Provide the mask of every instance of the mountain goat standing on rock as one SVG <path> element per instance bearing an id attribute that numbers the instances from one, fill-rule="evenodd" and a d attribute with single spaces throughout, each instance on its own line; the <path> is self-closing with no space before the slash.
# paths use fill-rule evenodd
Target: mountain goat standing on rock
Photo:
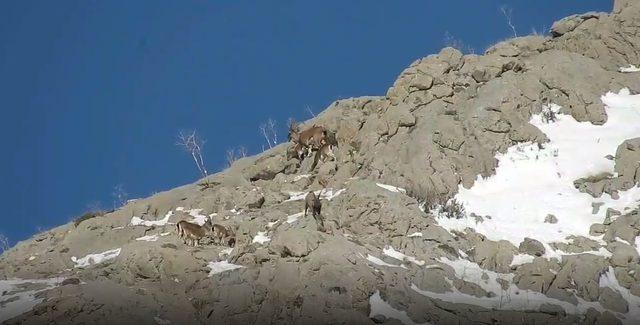
<path id="1" fill-rule="evenodd" d="M 206 221 L 201 227 L 200 225 L 183 220 L 179 221 L 176 225 L 178 236 L 183 239 L 183 242 L 188 245 L 194 246 L 194 247 L 198 245 L 201 238 L 207 235 L 208 232 L 213 232 L 213 226 L 210 219 L 208 217 Z"/>
<path id="2" fill-rule="evenodd" d="M 312 214 L 317 224 L 318 231 L 325 231 L 324 225 L 321 214 L 321 209 L 322 205 L 318 195 L 317 197 L 312 190 L 305 198 L 305 203 L 304 216 L 306 217 L 309 209 L 311 209 Z"/>
<path id="3" fill-rule="evenodd" d="M 214 241 L 217 239 L 219 244 L 222 244 L 224 239 L 226 239 L 226 244 L 232 248 L 235 244 L 236 239 L 235 238 L 235 233 L 231 229 L 219 224 L 215 224 L 212 226 Z"/>

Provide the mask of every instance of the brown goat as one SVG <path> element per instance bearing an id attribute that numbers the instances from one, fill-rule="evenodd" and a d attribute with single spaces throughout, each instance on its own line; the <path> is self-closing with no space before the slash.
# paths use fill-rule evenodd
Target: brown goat
<path id="1" fill-rule="evenodd" d="M 296 122 L 291 122 L 289 132 L 289 139 L 293 142 L 301 145 L 307 148 L 317 149 L 321 147 L 322 143 L 326 136 L 326 132 L 325 128 L 321 126 L 313 125 L 309 128 L 301 132 L 299 126 Z"/>
<path id="2" fill-rule="evenodd" d="M 235 243 L 235 233 L 231 229 L 219 224 L 214 224 L 212 227 L 214 242 L 215 242 L 217 238 L 218 244 L 223 244 L 223 240 L 226 240 L 227 245 L 232 247 Z"/>
<path id="3" fill-rule="evenodd" d="M 323 219 L 321 215 L 321 211 L 322 205 L 318 195 L 317 197 L 313 191 L 309 192 L 305 198 L 305 203 L 304 216 L 307 217 L 307 212 L 310 208 L 317 225 L 318 231 L 324 231 L 324 226 Z"/>
<path id="4" fill-rule="evenodd" d="M 178 235 L 182 238 L 184 243 L 188 245 L 195 246 L 199 245 L 199 240 L 203 237 L 207 235 L 207 233 L 212 231 L 211 219 L 207 219 L 207 221 L 201 226 L 197 224 L 185 221 L 186 220 L 179 221 L 176 225 Z"/>
<path id="5" fill-rule="evenodd" d="M 317 164 L 321 159 L 323 163 L 324 162 L 328 159 L 335 160 L 336 158 L 334 153 L 333 152 L 333 146 L 327 143 L 322 142 L 324 143 L 316 152 L 314 159 L 314 161 L 311 167 L 311 170 L 314 170 L 317 165 Z"/>

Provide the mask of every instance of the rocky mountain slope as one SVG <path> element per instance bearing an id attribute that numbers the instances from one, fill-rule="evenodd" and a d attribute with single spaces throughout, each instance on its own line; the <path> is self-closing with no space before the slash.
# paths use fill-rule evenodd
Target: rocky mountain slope
<path id="1" fill-rule="evenodd" d="M 312 157 L 301 162 L 286 157 L 287 144 L 237 162 L 228 169 L 200 181 L 133 202 L 113 212 L 46 231 L 4 253 L 0 261 L 0 322 L 11 324 L 67 324 L 96 323 L 145 324 L 225 323 L 472 324 L 550 323 L 633 324 L 640 322 L 640 94 L 640 31 L 640 2 L 616 0 L 613 12 L 575 15 L 554 23 L 549 37 L 527 36 L 500 42 L 481 55 L 465 55 L 451 47 L 416 61 L 403 71 L 385 96 L 346 99 L 335 102 L 309 124 L 323 125 L 337 134 L 336 160 L 321 163 L 311 172 Z M 174 224 L 183 219 L 203 224 L 206 217 L 237 229 L 237 244 L 233 249 L 204 240 L 200 247 L 185 246 L 176 233 Z M 305 193 L 312 190 L 321 194 L 326 232 L 318 232 L 314 218 L 302 214 Z"/>

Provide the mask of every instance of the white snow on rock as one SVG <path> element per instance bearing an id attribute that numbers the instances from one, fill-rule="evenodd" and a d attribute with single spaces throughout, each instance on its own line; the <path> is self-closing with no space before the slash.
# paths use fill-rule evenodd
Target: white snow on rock
<path id="1" fill-rule="evenodd" d="M 532 263 L 534 259 L 534 256 L 527 254 L 516 254 L 518 255 L 514 255 L 512 262 L 510 265 L 511 267 L 520 265 L 525 264 Z"/>
<path id="2" fill-rule="evenodd" d="M 312 175 L 308 174 L 301 174 L 303 175 L 298 175 L 293 178 L 293 182 L 296 182 L 300 180 L 306 178 L 308 178 Z"/>
<path id="3" fill-rule="evenodd" d="M 201 226 L 207 221 L 209 217 L 200 213 L 204 210 L 202 209 L 192 209 L 188 211 L 188 213 L 192 218 L 189 222 L 197 224 Z"/>
<path id="4" fill-rule="evenodd" d="M 164 218 L 160 220 L 150 221 L 144 220 L 138 217 L 133 217 L 130 224 L 133 226 L 140 226 L 138 225 L 150 227 L 153 226 L 163 226 L 167 224 L 169 220 L 169 218 L 173 215 L 173 211 L 172 210 L 168 212 L 167 213 Z"/>
<path id="5" fill-rule="evenodd" d="M 0 323 L 30 311 L 34 307 L 43 301 L 43 299 L 34 297 L 39 293 L 53 288 L 59 285 L 65 278 L 52 278 L 50 279 L 16 279 L 0 280 Z"/>
<path id="6" fill-rule="evenodd" d="M 101 253 L 93 254 L 89 254 L 84 257 L 80 258 L 76 258 L 75 256 L 72 256 L 71 259 L 76 265 L 75 266 L 76 268 L 89 267 L 87 266 L 98 264 L 108 260 L 114 259 L 121 253 L 121 247 L 116 249 L 110 250 Z"/>
<path id="7" fill-rule="evenodd" d="M 157 234 L 153 234 L 155 235 L 148 235 L 137 238 L 136 237 L 136 241 L 141 241 L 154 242 L 158 240 L 159 239 L 159 235 Z"/>
<path id="8" fill-rule="evenodd" d="M 396 265 L 385 262 L 382 260 L 378 258 L 368 254 L 367 256 L 367 260 L 372 263 L 380 266 L 393 267 L 407 268 L 403 265 Z"/>
<path id="9" fill-rule="evenodd" d="M 378 315 L 381 315 L 387 318 L 391 318 L 396 319 L 406 325 L 419 325 L 417 324 L 429 325 L 429 323 L 416 323 L 407 315 L 406 311 L 401 311 L 394 308 L 382 299 L 378 290 L 369 299 L 370 308 L 370 312 L 369 317 L 372 318 Z"/>
<path id="10" fill-rule="evenodd" d="M 634 65 L 629 64 L 628 66 L 624 67 L 620 67 L 619 70 L 620 72 L 627 73 L 640 72 L 640 68 L 639 68 Z"/>
<path id="11" fill-rule="evenodd" d="M 266 225 L 268 226 L 266 227 L 271 228 L 279 222 L 279 220 L 275 220 L 277 221 L 270 222 Z"/>
<path id="12" fill-rule="evenodd" d="M 377 186 L 392 192 L 397 193 L 401 193 L 406 194 L 406 190 L 402 188 L 397 187 L 390 185 L 378 183 L 376 183 Z"/>
<path id="13" fill-rule="evenodd" d="M 252 243 L 264 244 L 265 243 L 270 241 L 271 240 L 270 237 L 266 236 L 267 233 L 265 232 L 258 232 L 256 236 L 253 238 Z"/>
<path id="14" fill-rule="evenodd" d="M 635 245 L 636 249 L 640 255 L 640 235 L 638 235 L 637 237 L 636 235 L 635 241 Z"/>
<path id="15" fill-rule="evenodd" d="M 235 248 L 229 247 L 231 248 L 226 248 L 220 251 L 219 256 L 221 256 L 230 255 L 234 249 Z"/>
<path id="16" fill-rule="evenodd" d="M 456 289 L 452 280 L 445 278 L 451 286 L 451 292 L 437 293 L 423 290 L 412 284 L 411 288 L 416 292 L 430 298 L 455 303 L 460 303 L 474 305 L 492 309 L 526 311 L 538 311 L 542 305 L 546 303 L 560 306 L 569 314 L 583 315 L 591 307 L 601 312 L 605 309 L 597 302 L 588 302 L 578 298 L 578 305 L 549 297 L 539 292 L 519 289 L 513 282 L 514 274 L 503 274 L 485 270 L 475 263 L 463 259 L 451 260 L 444 258 L 439 258 L 441 263 L 451 266 L 454 270 L 456 277 L 464 281 L 477 284 L 488 293 L 493 293 L 493 297 L 478 297 L 463 293 Z M 508 287 L 504 290 L 498 280 L 508 283 Z"/>
<path id="17" fill-rule="evenodd" d="M 408 235 L 407 237 L 411 237 L 409 238 L 416 237 L 421 237 L 423 236 L 422 232 L 415 232 L 413 233 Z"/>
<path id="18" fill-rule="evenodd" d="M 207 265 L 211 270 L 208 276 L 210 277 L 216 274 L 217 274 L 237 269 L 241 268 L 245 267 L 244 266 L 232 264 L 225 260 L 216 262 L 211 262 Z"/>
<path id="19" fill-rule="evenodd" d="M 314 193 L 317 197 L 319 195 L 321 199 L 325 199 L 329 201 L 343 193 L 346 189 L 335 190 L 331 188 L 314 191 Z M 306 196 L 309 192 L 305 191 L 306 192 L 290 192 L 286 193 L 291 197 L 283 202 L 290 202 L 295 201 L 304 200 Z"/>
<path id="20" fill-rule="evenodd" d="M 417 260 L 415 257 L 409 256 L 397 251 L 392 247 L 390 246 L 386 246 L 383 250 L 383 254 L 396 259 L 400 261 L 405 261 L 413 263 L 419 266 L 421 266 L 425 265 L 425 261 Z"/>
<path id="21" fill-rule="evenodd" d="M 299 212 L 301 213 L 298 213 L 291 215 L 287 217 L 287 221 L 286 222 L 290 224 L 296 222 L 298 219 L 304 215 L 304 212 Z"/>
<path id="22" fill-rule="evenodd" d="M 470 217 L 458 219 L 437 218 L 438 223 L 448 230 L 463 230 L 468 227 L 494 241 L 507 240 L 517 246 L 526 237 L 537 239 L 548 247 L 551 242 L 566 242 L 566 236 L 573 235 L 597 239 L 589 234 L 590 225 L 604 221 L 607 207 L 620 211 L 638 206 L 640 198 L 640 186 L 618 194 L 620 198 L 616 200 L 606 193 L 597 199 L 578 191 L 573 184 L 574 180 L 606 172 L 614 174 L 614 162 L 604 157 L 608 155 L 614 155 L 618 146 L 627 139 L 640 136 L 640 95 L 630 95 L 628 89 L 622 89 L 619 94 L 608 93 L 602 97 L 608 118 L 604 125 L 596 125 L 586 122 L 578 122 L 569 115 L 557 113 L 557 121 L 544 124 L 540 115 L 534 115 L 530 122 L 547 135 L 550 140 L 541 150 L 535 143 L 520 143 L 509 148 L 506 153 L 496 155 L 499 162 L 495 175 L 484 179 L 479 176 L 472 188 L 466 189 L 460 185 L 456 199 L 463 204 L 466 212 L 492 216 L 480 224 Z M 549 213 L 559 217 L 556 224 L 545 223 L 544 219 Z M 596 201 L 604 203 L 597 214 L 592 214 L 592 204 Z M 552 104 L 550 108 L 558 113 L 560 107 Z"/>
<path id="23" fill-rule="evenodd" d="M 609 266 L 608 271 L 601 275 L 599 282 L 599 287 L 608 287 L 617 292 L 627 301 L 629 308 L 628 312 L 624 314 L 616 313 L 623 316 L 618 318 L 621 319 L 623 323 L 628 324 L 637 324 L 636 322 L 640 317 L 640 297 L 634 295 L 630 293 L 629 289 L 622 287 L 619 283 L 615 275 L 613 267 Z"/>
<path id="24" fill-rule="evenodd" d="M 164 233 L 149 235 L 144 236 L 137 238 L 136 237 L 136 241 L 142 241 L 153 242 L 157 241 L 160 237 L 166 236 L 170 234 L 170 232 L 164 232 Z"/>

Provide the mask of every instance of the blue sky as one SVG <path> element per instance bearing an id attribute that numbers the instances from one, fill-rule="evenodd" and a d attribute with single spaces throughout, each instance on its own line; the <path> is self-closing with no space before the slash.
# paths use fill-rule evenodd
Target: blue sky
<path id="1" fill-rule="evenodd" d="M 258 153 L 265 143 L 257 128 L 270 117 L 278 122 L 281 141 L 285 140 L 286 122 L 290 116 L 300 121 L 310 117 L 305 106 L 317 113 L 336 99 L 366 95 L 383 95 L 399 73 L 414 60 L 440 50 L 448 34 L 481 54 L 489 45 L 513 35 L 499 7 L 508 5 L 519 36 L 549 29 L 553 21 L 570 14 L 591 11 L 611 11 L 612 1 L 599 0 L 561 1 L 550 0 L 528 1 L 236 1 L 2 1 L 0 4 L 0 141 L 4 153 L 0 161 L 2 221 L 0 231 L 14 243 L 39 231 L 65 223 L 97 203 L 108 209 L 113 206 L 113 188 L 120 184 L 132 199 L 195 181 L 199 176 L 189 157 L 174 144 L 180 129 L 197 129 L 207 141 L 204 150 L 206 165 L 212 173 L 226 166 L 225 154 L 228 149 L 243 145 L 251 154 Z"/>

